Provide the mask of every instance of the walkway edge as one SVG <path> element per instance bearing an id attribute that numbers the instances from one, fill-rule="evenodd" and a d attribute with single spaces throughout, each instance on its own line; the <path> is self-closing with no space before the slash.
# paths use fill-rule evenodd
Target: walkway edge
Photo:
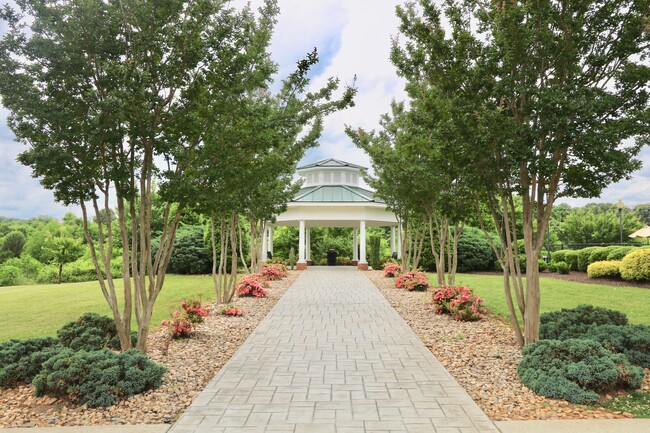
<path id="1" fill-rule="evenodd" d="M 107 425 L 85 426 L 50 427 L 22 428 L 0 428 L 0 433 L 76 433 L 166 433 L 170 428 L 171 424 L 137 424 L 135 425 Z"/>

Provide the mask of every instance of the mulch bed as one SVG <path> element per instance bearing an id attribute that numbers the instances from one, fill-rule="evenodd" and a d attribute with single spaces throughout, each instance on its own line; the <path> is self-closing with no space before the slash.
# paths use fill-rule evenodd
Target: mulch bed
<path id="1" fill-rule="evenodd" d="M 538 275 L 543 278 L 551 278 L 580 283 L 605 285 L 621 287 L 633 287 L 650 289 L 650 282 L 627 281 L 619 279 L 599 278 L 590 278 L 586 272 L 571 271 L 570 273 L 565 275 L 556 273 L 547 272 L 543 272 Z M 485 275 L 490 275 L 501 276 L 502 272 L 477 272 L 472 274 Z"/>
<path id="2" fill-rule="evenodd" d="M 491 316 L 478 322 L 457 322 L 449 316 L 434 314 L 431 302 L 431 292 L 411 292 L 394 288 L 394 279 L 383 277 L 382 271 L 369 271 L 367 275 L 389 302 L 393 306 L 430 350 L 465 389 L 491 420 L 510 420 L 579 419 L 598 419 L 633 418 L 631 414 L 572 404 L 565 401 L 546 398 L 533 393 L 519 381 L 516 368 L 522 357 L 513 332 L 503 320 Z M 650 391 L 650 370 L 647 369 L 643 390 Z"/>
<path id="3" fill-rule="evenodd" d="M 160 329 L 150 335 L 149 346 L 149 355 L 151 359 L 165 366 L 168 370 L 159 389 L 132 397 L 108 408 L 90 408 L 73 404 L 65 400 L 47 396 L 35 398 L 32 385 L 25 385 L 12 389 L 0 389 L 0 427 L 35 427 L 116 424 L 150 424 L 173 423 L 234 353 L 266 315 L 299 275 L 300 271 L 289 271 L 289 276 L 282 280 L 270 282 L 271 288 L 266 298 L 237 298 L 234 304 L 245 311 L 242 317 L 229 317 L 220 315 L 221 306 L 212 305 L 212 312 L 191 338 L 171 341 L 167 355 L 163 354 L 166 338 L 165 329 Z"/>

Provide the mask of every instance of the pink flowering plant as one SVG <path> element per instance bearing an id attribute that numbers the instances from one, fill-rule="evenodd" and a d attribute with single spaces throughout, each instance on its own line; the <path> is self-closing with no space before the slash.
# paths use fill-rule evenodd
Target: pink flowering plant
<path id="1" fill-rule="evenodd" d="M 402 271 L 402 269 L 400 265 L 396 263 L 390 262 L 389 262 L 385 264 L 384 269 L 384 277 L 395 277 L 399 275 Z"/>
<path id="2" fill-rule="evenodd" d="M 395 286 L 398 288 L 402 288 L 411 291 L 423 291 L 427 290 L 430 286 L 429 281 L 425 273 L 420 271 L 414 272 L 407 272 L 401 275 L 396 279 Z"/>
<path id="3" fill-rule="evenodd" d="M 264 264 L 262 268 L 262 274 L 265 279 L 273 281 L 282 279 L 283 276 L 280 267 L 276 264 Z"/>
<path id="4" fill-rule="evenodd" d="M 222 309 L 222 313 L 223 315 L 236 317 L 241 316 L 245 313 L 242 309 L 236 307 L 232 304 L 228 304 L 225 308 Z"/>
<path id="5" fill-rule="evenodd" d="M 441 286 L 434 290 L 433 299 L 434 311 L 438 314 L 450 314 L 458 321 L 476 321 L 485 317 L 488 312 L 487 308 L 483 305 L 483 300 L 479 297 L 474 295 L 470 288 L 460 286 Z"/>
<path id="6" fill-rule="evenodd" d="M 204 318 L 208 316 L 210 311 L 208 306 L 203 306 L 200 300 L 192 300 L 188 301 L 184 300 L 181 303 L 181 307 L 184 311 L 187 318 L 194 324 L 204 323 Z"/>
<path id="7" fill-rule="evenodd" d="M 258 297 L 264 297 L 268 294 L 268 290 L 269 286 L 266 280 L 262 274 L 250 274 L 244 276 L 236 286 L 237 295 L 241 297 L 247 296 Z"/>
<path id="8" fill-rule="evenodd" d="M 191 335 L 194 328 L 193 323 L 183 314 L 179 311 L 175 311 L 172 315 L 172 318 L 169 320 L 164 320 L 161 322 L 162 326 L 166 327 L 170 336 L 175 339 L 180 338 L 189 338 Z"/>

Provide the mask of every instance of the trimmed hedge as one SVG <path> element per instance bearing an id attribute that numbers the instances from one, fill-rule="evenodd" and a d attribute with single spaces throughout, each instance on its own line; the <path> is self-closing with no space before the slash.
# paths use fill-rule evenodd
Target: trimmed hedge
<path id="1" fill-rule="evenodd" d="M 619 247 L 613 247 L 610 251 L 606 259 L 610 261 L 615 260 L 621 260 L 629 253 L 639 248 L 632 246 L 621 246 Z"/>
<path id="2" fill-rule="evenodd" d="M 621 276 L 624 280 L 643 281 L 650 280 L 650 249 L 639 249 L 628 254 L 622 259 L 620 267 Z"/>
<path id="3" fill-rule="evenodd" d="M 577 251 L 578 259 L 578 270 L 586 273 L 588 265 L 592 262 L 590 260 L 591 256 L 594 252 L 598 252 L 604 249 L 604 247 L 588 247 Z"/>
<path id="4" fill-rule="evenodd" d="M 562 274 L 569 274 L 569 273 L 571 269 L 570 265 L 563 261 L 559 261 L 561 262 L 552 263 L 551 265 L 557 273 Z"/>
<path id="5" fill-rule="evenodd" d="M 605 247 L 596 250 L 591 253 L 589 259 L 589 264 L 590 264 L 601 261 L 606 261 L 608 256 L 614 249 L 619 248 L 618 246 L 608 246 L 610 247 Z"/>
<path id="6" fill-rule="evenodd" d="M 590 278 L 616 278 L 620 277 L 620 261 L 599 261 L 593 263 L 589 265 L 587 269 L 587 273 Z"/>
<path id="7" fill-rule="evenodd" d="M 63 349 L 58 340 L 51 337 L 22 340 L 13 339 L 0 344 L 0 387 L 8 388 L 17 386 L 20 383 L 31 383 L 33 379 L 40 371 L 43 363 L 53 355 Z"/>
<path id="8" fill-rule="evenodd" d="M 37 374 L 32 382 L 35 388 L 35 395 L 40 396 L 45 394 L 66 395 L 72 400 L 80 404 L 86 404 L 90 407 L 110 406 L 122 399 L 152 389 L 158 388 L 161 384 L 166 368 L 153 362 L 140 352 L 132 349 L 120 354 L 105 349 L 97 351 L 75 351 L 66 348 L 46 361 L 41 372 Z"/>
<path id="9" fill-rule="evenodd" d="M 573 338 L 579 338 L 586 333 L 591 325 L 605 325 L 609 324 L 623 326 L 628 324 L 627 316 L 621 312 L 601 307 L 595 307 L 591 305 L 582 304 L 572 309 L 566 309 L 545 313 L 540 316 L 540 339 L 544 339 L 565 340 Z"/>
<path id="10" fill-rule="evenodd" d="M 642 368 L 631 365 L 623 354 L 613 354 L 596 341 L 571 339 L 566 341 L 550 340 L 539 340 L 522 348 L 523 358 L 517 369 L 519 377 L 523 384 L 538 394 L 553 398 L 561 398 L 573 403 L 581 404 L 596 403 L 599 399 L 598 392 L 626 388 L 637 389 L 643 384 L 644 372 Z"/>

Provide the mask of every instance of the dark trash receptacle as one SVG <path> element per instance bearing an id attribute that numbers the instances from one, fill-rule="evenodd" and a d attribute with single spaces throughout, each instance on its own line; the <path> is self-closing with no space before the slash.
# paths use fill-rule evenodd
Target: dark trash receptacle
<path id="1" fill-rule="evenodd" d="M 328 266 L 334 266 L 336 265 L 337 251 L 333 249 L 329 249 L 327 253 L 327 258 Z"/>

